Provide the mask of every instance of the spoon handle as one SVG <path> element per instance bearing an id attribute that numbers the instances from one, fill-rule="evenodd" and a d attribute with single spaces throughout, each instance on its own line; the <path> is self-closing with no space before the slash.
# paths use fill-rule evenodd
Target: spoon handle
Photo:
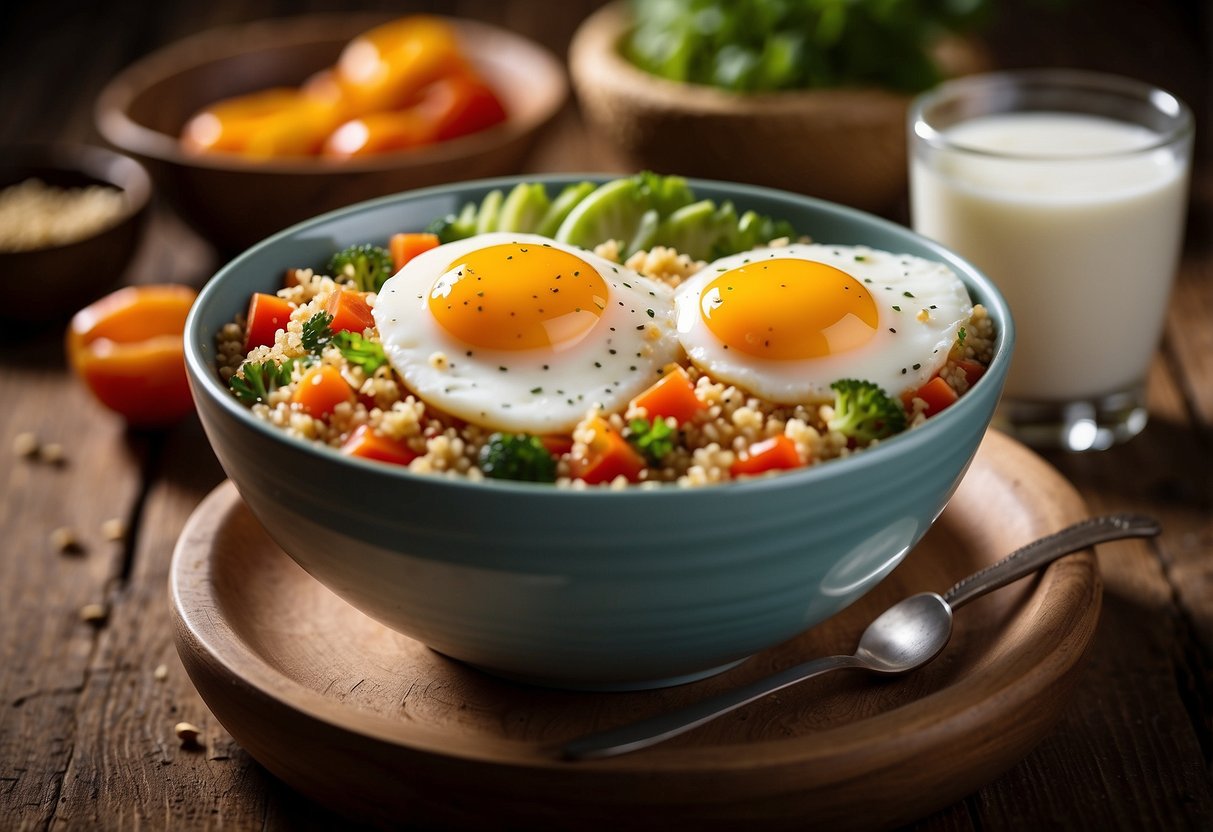
<path id="1" fill-rule="evenodd" d="M 1161 530 L 1159 523 L 1151 517 L 1128 514 L 1115 514 L 1093 518 L 1077 523 L 1022 547 L 998 562 L 961 580 L 943 594 L 944 598 L 954 609 L 980 596 L 1009 584 L 1042 568 L 1060 557 L 1103 542 L 1131 537 L 1149 537 L 1157 535 Z"/>
<path id="2" fill-rule="evenodd" d="M 619 727 L 588 735 L 566 743 L 560 751 L 565 759 L 580 760 L 608 757 L 642 749 L 681 734 L 733 710 L 798 682 L 836 669 L 866 666 L 854 656 L 830 656 L 799 664 L 739 688 L 730 690 L 675 710 Z"/>

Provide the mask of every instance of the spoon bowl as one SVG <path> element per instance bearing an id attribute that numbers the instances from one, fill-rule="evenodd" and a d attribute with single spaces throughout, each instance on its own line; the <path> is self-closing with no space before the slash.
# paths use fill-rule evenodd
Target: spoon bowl
<path id="1" fill-rule="evenodd" d="M 1063 556 L 1103 542 L 1132 537 L 1153 537 L 1162 530 L 1154 518 L 1127 514 L 1115 514 L 1085 520 L 1023 546 L 996 563 L 957 582 L 941 596 L 931 592 L 915 594 L 890 607 L 865 628 L 854 654 L 821 658 L 799 664 L 745 686 L 706 699 L 674 711 L 570 741 L 561 748 L 562 757 L 571 761 L 608 757 L 645 748 L 685 732 L 772 693 L 833 670 L 852 668 L 887 674 L 905 673 L 926 664 L 941 652 L 952 635 L 953 609 L 1037 571 Z"/>
<path id="2" fill-rule="evenodd" d="M 891 607 L 874 620 L 863 633 L 854 656 L 868 670 L 884 673 L 902 673 L 916 668 L 935 658 L 946 647 L 952 633 L 953 617 L 951 606 L 938 594 L 928 592 L 910 596 Z"/>

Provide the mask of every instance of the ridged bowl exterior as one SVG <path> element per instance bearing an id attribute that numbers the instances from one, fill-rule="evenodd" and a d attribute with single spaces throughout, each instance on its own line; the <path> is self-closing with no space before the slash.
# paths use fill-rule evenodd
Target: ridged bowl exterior
<path id="1" fill-rule="evenodd" d="M 855 601 L 895 567 L 936 519 L 965 472 L 991 419 L 1008 369 L 1015 334 L 1004 300 L 972 266 L 906 229 L 847 208 L 777 191 L 692 179 L 695 194 L 787 219 L 818 242 L 859 244 L 946 261 L 962 276 L 975 300 L 987 305 L 999 331 L 995 361 L 972 391 L 927 424 L 858 455 L 777 477 L 696 489 L 569 490 L 534 484 L 451 480 L 358 460 L 292 438 L 257 420 L 227 392 L 214 370 L 215 333 L 245 307 L 251 291 L 274 291 L 286 268 L 324 262 L 334 249 L 418 228 L 495 188 L 512 187 L 515 177 L 416 191 L 356 205 L 295 226 L 258 245 L 224 267 L 204 288 L 186 324 L 187 367 L 203 426 L 227 474 L 275 541 L 313 576 L 367 614 L 451 657 L 505 676 L 558 687 L 608 689 L 653 687 L 708 675 L 805 630 Z M 542 177 L 552 190 L 568 182 L 603 176 Z"/>

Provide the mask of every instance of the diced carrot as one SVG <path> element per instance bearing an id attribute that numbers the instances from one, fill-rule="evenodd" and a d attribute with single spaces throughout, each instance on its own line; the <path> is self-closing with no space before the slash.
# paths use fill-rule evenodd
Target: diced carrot
<path id="1" fill-rule="evenodd" d="M 354 391 L 335 367 L 328 365 L 312 366 L 305 372 L 297 386 L 292 397 L 292 402 L 299 404 L 303 411 L 315 418 L 322 419 L 327 418 L 340 403 L 347 402 L 352 403 L 356 400 Z"/>
<path id="2" fill-rule="evenodd" d="M 395 269 L 399 270 L 406 263 L 418 255 L 439 245 L 439 239 L 436 234 L 423 232 L 417 233 L 407 233 L 403 232 L 392 235 L 389 241 L 389 248 Z"/>
<path id="3" fill-rule="evenodd" d="M 960 359 L 955 362 L 964 374 L 967 382 L 971 387 L 984 374 L 987 368 L 978 361 L 971 359 Z"/>
<path id="4" fill-rule="evenodd" d="M 574 443 L 570 436 L 558 435 L 545 435 L 540 437 L 540 441 L 552 456 L 561 456 L 570 452 Z"/>
<path id="5" fill-rule="evenodd" d="M 801 460 L 794 441 L 786 435 L 781 434 L 770 438 L 753 443 L 746 451 L 742 452 L 730 468 L 730 472 L 733 476 L 754 475 L 777 470 L 787 470 L 803 466 L 805 463 Z"/>
<path id="6" fill-rule="evenodd" d="M 372 312 L 362 292 L 344 289 L 331 293 L 324 310 L 333 317 L 330 326 L 332 332 L 351 331 L 361 334 L 364 330 L 375 326 Z"/>
<path id="7" fill-rule="evenodd" d="M 678 424 L 682 424 L 692 419 L 698 411 L 707 406 L 695 395 L 694 386 L 684 368 L 676 364 L 670 366 L 660 379 L 633 399 L 632 406 L 645 408 L 650 419 L 673 417 Z"/>
<path id="8" fill-rule="evenodd" d="M 925 415 L 929 417 L 934 415 L 946 408 L 956 401 L 959 397 L 953 388 L 940 376 L 936 376 L 921 387 L 904 395 L 903 401 L 910 402 L 915 398 L 921 398 L 926 404 Z M 907 410 L 911 409 L 907 403 Z"/>
<path id="9" fill-rule="evenodd" d="M 587 448 L 585 456 L 575 456 L 570 459 L 571 474 L 589 484 L 609 483 L 621 475 L 631 482 L 636 482 L 645 466 L 645 461 L 618 432 L 603 420 L 597 418 L 592 425 L 593 437 Z"/>
<path id="10" fill-rule="evenodd" d="M 347 455 L 401 465 L 407 465 L 419 455 L 404 443 L 390 438 L 375 431 L 367 424 L 358 427 L 342 445 L 341 452 Z"/>
<path id="11" fill-rule="evenodd" d="M 275 295 L 264 293 L 254 293 L 251 298 L 248 313 L 246 335 L 244 349 L 246 353 L 258 346 L 273 346 L 276 332 L 281 329 L 285 329 L 290 319 L 293 308 L 288 301 Z"/>

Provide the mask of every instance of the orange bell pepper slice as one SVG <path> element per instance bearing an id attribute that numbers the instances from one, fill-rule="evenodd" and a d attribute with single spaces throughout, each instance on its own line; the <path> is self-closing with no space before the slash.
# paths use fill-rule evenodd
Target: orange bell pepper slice
<path id="1" fill-rule="evenodd" d="M 72 369 L 101 404 L 124 417 L 134 427 L 161 427 L 177 422 L 195 409 L 185 371 L 183 334 L 186 317 L 196 297 L 195 290 L 185 285 L 164 284 L 132 286 L 120 289 L 81 309 L 71 318 L 66 337 L 66 350 Z"/>
<path id="2" fill-rule="evenodd" d="M 735 477 L 745 475 L 757 475 L 771 471 L 786 470 L 802 467 L 805 463 L 801 460 L 794 441 L 786 435 L 781 434 L 752 444 L 741 454 L 730 467 L 730 473 Z"/>
<path id="3" fill-rule="evenodd" d="M 184 149 L 194 153 L 233 153 L 261 159 L 269 158 L 316 155 L 338 122 L 339 113 L 335 105 L 319 97 L 305 94 L 293 88 L 272 88 L 261 91 L 218 101 L 192 116 L 183 129 L 181 141 Z"/>
<path id="4" fill-rule="evenodd" d="M 493 89 L 477 75 L 469 71 L 441 78 L 428 85 L 422 92 L 422 98 L 414 109 L 422 119 L 431 126 L 432 134 L 435 141 L 443 141 L 482 131 L 505 121 L 507 117 L 505 107 Z"/>
<path id="5" fill-rule="evenodd" d="M 350 159 L 403 150 L 409 150 L 431 144 L 435 141 L 433 126 L 413 110 L 399 110 L 368 113 L 343 123 L 326 138 L 322 148 L 322 155 L 334 159 Z"/>
<path id="6" fill-rule="evenodd" d="M 437 79 L 461 70 L 466 66 L 453 28 L 440 18 L 426 15 L 409 15 L 378 26 L 351 40 L 340 53 L 335 68 L 335 77 L 342 90 L 348 112 L 358 115 L 378 111 L 401 109 L 414 103 L 423 87 Z"/>

